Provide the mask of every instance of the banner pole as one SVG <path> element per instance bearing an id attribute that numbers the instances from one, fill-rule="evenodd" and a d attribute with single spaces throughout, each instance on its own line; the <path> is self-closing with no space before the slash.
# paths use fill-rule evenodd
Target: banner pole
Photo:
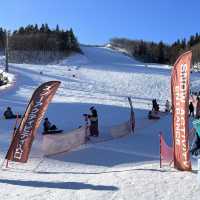
<path id="1" fill-rule="evenodd" d="M 13 140 L 16 132 L 18 122 L 19 116 L 19 115 L 17 112 L 16 117 L 15 123 L 12 136 L 12 140 L 11 141 Z M 7 158 L 6 167 L 7 169 L 9 166 L 9 161 Z"/>
<path id="2" fill-rule="evenodd" d="M 85 118 L 85 142 L 86 144 L 89 139 L 88 133 L 89 125 L 88 120 L 88 116 L 84 116 Z"/>
<path id="3" fill-rule="evenodd" d="M 130 107 L 130 122 L 131 134 L 134 134 L 135 122 L 135 118 L 133 108 L 131 97 L 128 97 L 128 99 Z"/>
<path id="4" fill-rule="evenodd" d="M 9 162 L 7 158 L 6 163 L 6 168 L 10 167 L 8 166 Z"/>
<path id="5" fill-rule="evenodd" d="M 161 141 L 162 132 L 160 132 L 159 135 L 159 142 L 160 146 L 159 144 L 160 148 L 160 168 L 162 168 L 162 164 L 161 153 L 162 153 L 161 148 L 162 147 L 161 144 L 162 146 Z"/>

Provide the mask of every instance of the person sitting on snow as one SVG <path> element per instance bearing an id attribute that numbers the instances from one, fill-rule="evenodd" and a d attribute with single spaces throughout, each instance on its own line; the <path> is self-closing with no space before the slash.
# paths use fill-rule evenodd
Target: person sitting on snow
<path id="1" fill-rule="evenodd" d="M 7 107 L 7 108 L 3 115 L 4 115 L 5 119 L 14 119 L 18 117 L 19 118 L 21 118 L 21 115 L 13 114 L 13 110 L 12 112 L 11 107 Z"/>
<path id="2" fill-rule="evenodd" d="M 62 132 L 62 130 L 57 130 L 57 127 L 56 126 L 51 124 L 51 122 L 47 119 L 49 118 L 45 118 L 44 121 L 43 125 L 44 129 L 43 134 L 52 134 L 60 132 Z"/>
<path id="3" fill-rule="evenodd" d="M 149 111 L 148 114 L 148 118 L 149 120 L 154 119 L 160 119 L 160 117 L 156 115 L 154 111 Z"/>

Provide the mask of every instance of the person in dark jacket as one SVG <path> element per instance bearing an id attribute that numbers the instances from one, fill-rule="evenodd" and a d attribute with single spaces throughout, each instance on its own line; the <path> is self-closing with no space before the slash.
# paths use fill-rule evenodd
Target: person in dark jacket
<path id="1" fill-rule="evenodd" d="M 159 104 L 158 104 L 156 99 L 153 99 L 152 102 L 152 111 L 154 111 L 158 112 L 159 110 Z"/>
<path id="2" fill-rule="evenodd" d="M 13 112 L 11 108 L 12 107 L 7 107 L 7 108 L 3 115 L 4 115 L 5 119 L 14 119 L 18 117 L 19 118 L 21 118 L 21 115 L 13 114 Z"/>
<path id="3" fill-rule="evenodd" d="M 191 155 L 198 156 L 200 153 L 200 138 L 197 132 L 195 132 L 195 140 L 193 145 L 192 146 L 191 150 L 189 151 L 193 154 Z"/>
<path id="4" fill-rule="evenodd" d="M 98 123 L 98 116 L 97 111 L 94 106 L 90 108 L 90 110 L 91 114 L 89 115 L 88 116 L 88 117 L 90 121 L 90 135 L 93 136 L 97 137 L 99 136 Z"/>
<path id="5" fill-rule="evenodd" d="M 197 100 L 196 111 L 196 118 L 199 119 L 200 117 L 200 98 L 198 97 L 197 96 Z"/>
<path id="6" fill-rule="evenodd" d="M 54 133 L 57 129 L 57 127 L 56 126 L 51 124 L 51 122 L 47 119 L 49 118 L 45 118 L 44 121 L 43 125 L 44 129 L 43 134 Z"/>
<path id="7" fill-rule="evenodd" d="M 190 102 L 189 107 L 189 116 L 195 117 L 194 116 L 194 107 L 192 102 Z"/>

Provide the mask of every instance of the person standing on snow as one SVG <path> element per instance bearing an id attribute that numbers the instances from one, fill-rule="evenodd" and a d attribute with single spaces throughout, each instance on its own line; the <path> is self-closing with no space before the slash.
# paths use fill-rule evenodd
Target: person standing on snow
<path id="1" fill-rule="evenodd" d="M 159 110 L 159 104 L 158 104 L 156 99 L 153 99 L 152 102 L 152 111 L 158 112 Z"/>
<path id="2" fill-rule="evenodd" d="M 200 98 L 198 97 L 197 96 L 197 100 L 196 111 L 196 118 L 199 119 L 200 117 Z"/>
<path id="3" fill-rule="evenodd" d="M 189 118 L 190 116 L 194 117 L 194 107 L 192 102 L 190 102 L 189 107 Z"/>
<path id="4" fill-rule="evenodd" d="M 170 112 L 171 109 L 170 104 L 168 100 L 166 100 L 165 107 L 165 112 Z"/>
<path id="5" fill-rule="evenodd" d="M 89 115 L 88 116 L 88 117 L 90 121 L 90 135 L 93 136 L 97 137 L 99 136 L 98 123 L 98 116 L 97 111 L 94 106 L 90 108 L 90 110 L 91 114 Z"/>

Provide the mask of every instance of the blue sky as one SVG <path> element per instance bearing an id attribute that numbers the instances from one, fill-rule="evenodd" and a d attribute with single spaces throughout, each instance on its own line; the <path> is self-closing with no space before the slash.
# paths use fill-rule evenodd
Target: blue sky
<path id="1" fill-rule="evenodd" d="M 51 27 L 55 27 L 57 23 L 61 27 L 67 29 L 72 27 L 81 43 L 90 44 L 103 44 L 109 41 L 110 38 L 117 37 L 124 37 L 132 39 L 142 39 L 150 41 L 158 41 L 162 40 L 165 42 L 170 43 L 174 41 L 178 38 L 188 38 L 190 35 L 200 31 L 199 21 L 200 19 L 200 0 L 4 0 L 0 4 L 0 26 L 12 30 L 28 24 L 36 24 L 48 23 Z"/>

